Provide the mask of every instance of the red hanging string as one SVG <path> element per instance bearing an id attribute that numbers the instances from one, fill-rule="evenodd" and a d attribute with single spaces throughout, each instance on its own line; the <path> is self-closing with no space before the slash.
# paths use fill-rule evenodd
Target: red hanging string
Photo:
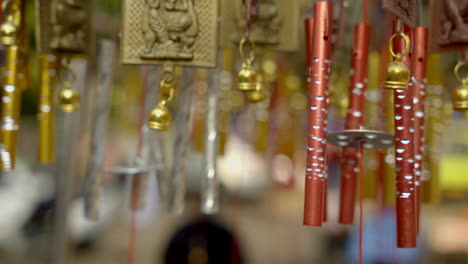
<path id="1" fill-rule="evenodd" d="M 358 157 L 359 164 L 358 169 L 359 167 L 359 190 L 360 188 L 359 197 L 359 216 L 360 214 L 359 221 L 359 263 L 362 264 L 363 262 L 363 206 L 364 190 L 363 192 L 364 187 L 363 158 L 363 143 L 361 143 L 359 149 L 359 159 Z"/>
<path id="2" fill-rule="evenodd" d="M 368 0 L 364 0 L 363 3 L 363 23 L 366 24 L 367 24 L 368 18 Z"/>
<path id="3" fill-rule="evenodd" d="M 139 192 L 140 178 L 137 176 L 133 178 L 131 193 L 131 216 L 128 253 L 128 264 L 133 264 L 134 262 L 135 251 L 136 239 L 136 215 L 138 204 Z M 145 121 L 145 100 L 147 93 L 148 89 L 149 67 L 145 67 L 144 73 L 143 84 L 143 94 L 141 98 L 142 102 L 141 103 L 142 108 L 140 112 L 139 121 L 139 129 Z M 142 135 L 140 129 L 138 138 L 137 149 L 137 157 L 141 157 L 142 143 Z"/>

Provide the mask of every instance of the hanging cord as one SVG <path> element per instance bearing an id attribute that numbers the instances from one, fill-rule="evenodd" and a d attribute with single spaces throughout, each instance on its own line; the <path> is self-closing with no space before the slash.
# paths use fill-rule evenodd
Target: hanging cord
<path id="1" fill-rule="evenodd" d="M 363 164 L 363 142 L 361 142 L 359 148 L 359 158 L 358 160 L 359 164 L 358 169 L 359 167 L 359 216 L 360 214 L 359 221 L 359 263 L 362 264 L 363 262 L 363 204 L 364 190 L 363 192 L 364 186 Z"/>
<path id="2" fill-rule="evenodd" d="M 368 18 L 368 0 L 363 0 L 363 23 L 366 24 L 367 24 Z"/>
<path id="3" fill-rule="evenodd" d="M 130 227 L 128 255 L 128 264 L 133 264 L 135 256 L 136 234 L 136 214 L 138 206 L 139 189 L 140 181 L 140 176 L 136 175 L 132 180 L 133 180 L 131 192 L 131 218 Z M 139 122 L 139 129 L 145 121 L 145 98 L 147 94 L 148 86 L 149 71 L 149 67 L 145 67 L 144 74 L 143 94 L 141 103 L 142 109 L 140 113 Z M 137 157 L 141 159 L 142 141 L 142 134 L 140 129 L 139 131 L 138 141 L 137 148 Z"/>

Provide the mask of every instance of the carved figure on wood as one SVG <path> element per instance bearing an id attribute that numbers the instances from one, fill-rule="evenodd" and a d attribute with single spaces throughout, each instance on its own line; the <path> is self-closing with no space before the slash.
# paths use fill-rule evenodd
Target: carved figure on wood
<path id="1" fill-rule="evenodd" d="M 193 45 L 199 32 L 197 15 L 194 8 L 194 0 L 146 0 L 147 9 L 142 19 L 142 31 L 146 48 L 140 54 L 141 59 L 164 59 L 189 60 L 193 60 Z"/>
<path id="2" fill-rule="evenodd" d="M 52 36 L 50 42 L 50 48 L 55 49 L 78 50 L 85 49 L 86 45 L 85 32 L 87 25 L 87 13 L 85 9 L 86 8 L 82 1 L 74 0 L 53 0 L 50 6 L 51 10 L 51 15 L 50 22 L 52 26 Z"/>
<path id="3" fill-rule="evenodd" d="M 279 37 L 278 33 L 280 29 L 281 25 L 281 19 L 279 15 L 279 5 L 278 0 L 259 0 L 257 4 L 258 4 L 258 17 L 252 25 L 251 30 L 251 40 L 256 43 L 261 44 L 273 45 L 279 43 Z M 245 14 L 241 12 L 236 20 L 236 24 L 242 33 L 245 29 L 246 25 Z M 243 7 L 239 9 L 243 12 Z M 234 38 L 237 40 L 239 38 Z"/>
<path id="4" fill-rule="evenodd" d="M 444 0 L 443 3 L 444 3 L 443 10 L 441 13 L 441 29 L 440 46 L 448 45 L 460 43 L 468 43 L 468 0 Z"/>

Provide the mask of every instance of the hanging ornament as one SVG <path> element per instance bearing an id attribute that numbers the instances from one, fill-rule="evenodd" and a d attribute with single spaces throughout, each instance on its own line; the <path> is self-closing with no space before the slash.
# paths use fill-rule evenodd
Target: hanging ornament
<path id="1" fill-rule="evenodd" d="M 324 210 L 324 197 L 326 192 L 325 187 L 327 179 L 326 170 L 326 143 L 328 115 L 328 99 L 329 93 L 328 89 L 331 61 L 332 10 L 332 3 L 327 1 L 317 1 L 314 6 L 314 21 L 305 25 L 313 24 L 313 28 L 306 28 L 306 39 L 313 39 L 312 43 L 312 47 L 306 47 L 306 52 L 313 54 L 306 57 L 313 59 L 307 62 L 308 67 L 306 72 L 309 92 L 309 125 L 305 187 L 304 217 L 303 221 L 305 225 L 320 226 L 322 225 Z"/>
<path id="2" fill-rule="evenodd" d="M 408 83 L 410 79 L 410 72 L 408 67 L 405 63 L 401 62 L 402 58 L 408 55 L 410 46 L 409 47 L 410 42 L 409 37 L 403 33 L 397 33 L 392 36 L 389 41 L 389 50 L 391 54 L 395 59 L 395 60 L 387 65 L 385 74 L 384 87 L 386 89 L 395 89 L 402 90 L 408 88 Z M 394 54 L 393 42 L 396 37 L 403 38 L 407 45 L 405 49 L 402 53 Z"/>
<path id="3" fill-rule="evenodd" d="M 175 88 L 174 71 L 174 65 L 201 67 L 215 67 L 217 62 L 217 57 L 218 9 L 218 0 L 212 0 L 201 2 L 189 0 L 184 8 L 180 9 L 173 1 L 165 4 L 155 4 L 134 0 L 125 0 L 124 5 L 124 13 L 122 46 L 122 62 L 128 64 L 160 64 L 164 65 L 161 83 L 161 91 L 160 100 L 149 115 L 148 126 L 156 130 L 167 130 L 171 121 L 171 116 L 168 105 L 173 97 Z M 173 21 L 184 21 L 178 24 Z M 156 15 L 163 12 L 164 16 Z M 141 23 L 134 23 L 134 21 L 141 21 Z"/>
<path id="4" fill-rule="evenodd" d="M 240 55 L 242 60 L 242 67 L 237 76 L 238 90 L 246 92 L 251 91 L 255 92 L 257 87 L 257 73 L 253 66 L 253 63 L 255 59 L 255 55 L 253 43 L 251 41 L 250 44 L 252 45 L 252 49 L 248 57 L 244 57 L 244 45 L 246 42 L 245 38 L 240 41 L 239 48 Z"/>
<path id="5" fill-rule="evenodd" d="M 174 94 L 174 86 L 172 69 L 163 73 L 163 78 L 160 84 L 161 96 L 159 102 L 155 108 L 150 112 L 148 119 L 148 127 L 155 130 L 164 130 L 162 131 L 168 130 L 170 124 L 172 119 L 171 114 L 167 106 L 168 103 L 173 100 Z M 168 75 L 170 77 L 164 77 Z"/>

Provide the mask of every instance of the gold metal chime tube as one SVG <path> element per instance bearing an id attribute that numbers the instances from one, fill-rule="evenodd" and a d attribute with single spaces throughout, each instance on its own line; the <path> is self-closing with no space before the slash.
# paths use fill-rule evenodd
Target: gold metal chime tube
<path id="1" fill-rule="evenodd" d="M 54 127 L 54 88 L 57 72 L 56 65 L 57 67 L 57 57 L 49 54 L 40 54 L 39 60 L 40 62 L 40 82 L 38 115 L 39 137 L 39 144 L 38 159 L 41 164 L 48 164 L 54 161 L 55 157 L 55 153 L 54 134 L 55 136 Z"/>
<path id="2" fill-rule="evenodd" d="M 15 165 L 17 145 L 17 137 L 19 126 L 21 92 L 17 85 L 17 78 L 19 50 L 18 41 L 21 17 L 21 4 L 19 0 L 4 0 L 1 5 L 3 17 L 2 24 L 0 30 L 0 38 L 1 44 L 5 46 L 6 58 L 4 74 L 2 75 L 3 79 L 1 109 L 1 114 L 0 123 L 1 121 L 0 138 L 1 145 L 0 152 L 0 170 L 6 171 L 14 169 Z"/>
<path id="3" fill-rule="evenodd" d="M 441 141 L 441 135 L 444 123 L 444 119 L 443 108 L 444 108 L 443 97 L 444 90 L 443 83 L 443 75 L 440 66 L 440 54 L 431 54 L 428 58 L 427 80 L 428 82 L 427 92 L 426 121 L 425 125 L 426 129 L 424 156 L 424 161 L 425 165 L 423 173 L 422 192 L 422 197 L 424 202 L 436 203 L 440 200 L 439 183 L 439 171 L 440 167 L 439 163 L 440 159 Z"/>

